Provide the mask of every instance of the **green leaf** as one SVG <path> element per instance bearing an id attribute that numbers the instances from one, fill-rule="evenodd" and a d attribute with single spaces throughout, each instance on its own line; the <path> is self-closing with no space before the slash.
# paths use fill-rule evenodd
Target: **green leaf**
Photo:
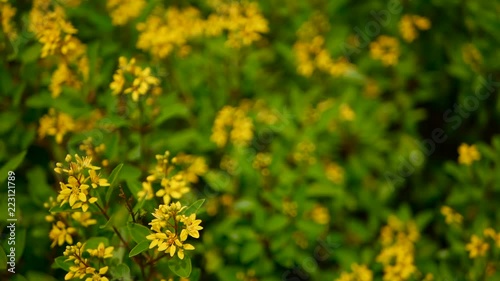
<path id="1" fill-rule="evenodd" d="M 3 247 L 0 246 L 0 270 L 5 270 L 7 267 L 7 257 L 5 252 L 3 248 Z"/>
<path id="2" fill-rule="evenodd" d="M 65 256 L 59 256 L 61 257 L 57 257 L 54 261 L 54 265 L 56 268 L 60 268 L 66 271 L 69 271 L 70 266 L 73 266 L 74 264 L 74 262 L 70 261 L 65 261 L 69 258 Z"/>
<path id="3" fill-rule="evenodd" d="M 191 262 L 190 258 L 186 256 L 182 260 L 175 256 L 170 260 L 168 261 L 168 265 L 172 272 L 181 277 L 185 277 L 185 278 L 189 277 L 192 269 Z"/>
<path id="4" fill-rule="evenodd" d="M 85 242 L 85 246 L 83 247 L 87 250 L 88 249 L 97 249 L 100 243 L 103 243 L 105 247 L 109 245 L 109 241 L 108 238 L 104 237 L 92 237 Z"/>
<path id="5" fill-rule="evenodd" d="M 130 269 L 126 264 L 122 263 L 114 267 L 113 266 L 110 272 L 112 276 L 116 279 L 121 280 L 129 280 L 131 279 L 130 274 Z"/>
<path id="6" fill-rule="evenodd" d="M 178 103 L 177 104 L 169 105 L 169 106 L 168 110 L 162 110 L 158 117 L 155 118 L 154 125 L 157 126 L 161 124 L 171 118 L 176 117 L 184 117 L 188 116 L 189 111 L 185 105 Z"/>
<path id="7" fill-rule="evenodd" d="M 106 193 L 105 200 L 106 203 L 108 203 L 111 197 L 113 190 L 119 181 L 117 180 L 122 169 L 123 165 L 122 163 L 120 164 L 114 168 L 110 175 L 108 179 L 108 181 L 110 184 Z"/>
<path id="8" fill-rule="evenodd" d="M 15 172 L 15 171 L 25 158 L 27 151 L 23 151 L 15 156 L 3 166 L 0 170 L 0 183 L 4 182 L 7 178 L 8 176 L 8 172 L 11 171 Z"/>
<path id="9" fill-rule="evenodd" d="M 106 223 L 105 225 L 101 225 L 100 228 L 102 229 L 116 227 L 120 227 L 125 226 L 128 220 L 130 215 L 128 210 L 125 206 L 121 205 L 119 205 L 118 209 L 114 211 L 110 218 Z"/>
<path id="10" fill-rule="evenodd" d="M 197 213 L 198 209 L 202 206 L 205 201 L 205 199 L 200 199 L 196 201 L 187 208 L 183 210 L 180 214 L 184 214 L 184 215 L 188 216 L 194 213 Z"/>
<path id="11" fill-rule="evenodd" d="M 150 241 L 148 241 L 146 240 L 139 243 L 130 251 L 129 256 L 130 257 L 136 256 L 137 255 L 149 249 Z"/>
<path id="12" fill-rule="evenodd" d="M 51 207 L 48 212 L 57 213 L 72 212 L 81 211 L 81 209 L 73 209 L 68 205 L 70 204 L 64 204 L 63 206 L 59 206 L 59 205 Z"/>
<path id="13" fill-rule="evenodd" d="M 273 215 L 268 221 L 267 224 L 267 230 L 270 232 L 274 232 L 282 230 L 285 226 L 286 227 L 289 221 L 288 217 L 285 216 L 280 214 L 275 214 L 277 215 Z"/>
<path id="14" fill-rule="evenodd" d="M 243 263 L 248 263 L 254 260 L 261 254 L 263 249 L 261 244 L 259 242 L 255 241 L 253 242 L 245 243 L 241 252 L 240 258 Z"/>
<path id="15" fill-rule="evenodd" d="M 127 227 L 130 232 L 131 235 L 133 240 L 138 243 L 142 242 L 143 241 L 147 241 L 146 236 L 150 234 L 152 232 L 148 228 L 140 224 L 134 223 L 129 223 Z"/>

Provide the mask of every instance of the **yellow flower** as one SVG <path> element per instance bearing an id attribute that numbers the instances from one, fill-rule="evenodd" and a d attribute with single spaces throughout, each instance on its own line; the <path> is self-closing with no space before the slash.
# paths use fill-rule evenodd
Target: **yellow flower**
<path id="1" fill-rule="evenodd" d="M 397 64 L 399 55 L 400 55 L 399 44 L 398 40 L 389 36 L 381 35 L 375 41 L 370 44 L 370 49 L 371 57 L 382 62 L 385 66 L 389 66 Z"/>
<path id="2" fill-rule="evenodd" d="M 11 24 L 12 18 L 15 16 L 16 12 L 16 8 L 12 7 L 9 3 L 5 3 L 1 4 L 0 2 L 0 16 L 2 29 L 5 35 L 11 40 L 15 40 L 17 37 L 17 33 L 15 29 Z"/>
<path id="3" fill-rule="evenodd" d="M 335 163 L 331 162 L 333 163 L 328 163 L 325 168 L 325 172 L 327 179 L 336 184 L 342 184 L 344 181 L 344 176 L 345 172 L 343 168 L 339 165 Z"/>
<path id="4" fill-rule="evenodd" d="M 476 145 L 470 145 L 470 146 L 464 143 L 463 143 L 459 146 L 458 151 L 459 155 L 458 162 L 465 165 L 469 166 L 475 161 L 479 161 L 481 157 L 480 153 L 477 149 Z"/>
<path id="5" fill-rule="evenodd" d="M 95 188 L 96 188 L 99 186 L 103 187 L 106 186 L 110 186 L 110 183 L 108 183 L 107 179 L 103 178 L 100 178 L 95 171 L 96 170 L 91 169 L 90 171 L 89 169 L 89 175 L 92 187 Z"/>
<path id="6" fill-rule="evenodd" d="M 110 13 L 112 20 L 113 25 L 119 26 L 124 25 L 130 21 L 138 17 L 145 6 L 146 2 L 143 0 L 107 0 L 107 5 L 106 3 L 107 8 Z"/>
<path id="7" fill-rule="evenodd" d="M 109 84 L 111 89 L 114 95 L 121 94 L 127 94 L 131 93 L 133 100 L 137 102 L 141 95 L 145 95 L 156 86 L 159 84 L 159 79 L 151 75 L 151 69 L 147 67 L 143 69 L 140 67 L 135 65 L 135 58 L 132 58 L 128 63 L 124 57 L 119 57 L 119 67 L 113 76 L 113 82 Z M 129 83 L 125 78 L 126 73 L 134 77 L 132 83 Z"/>
<path id="8" fill-rule="evenodd" d="M 462 48 L 462 56 L 464 61 L 467 65 L 471 66 L 472 69 L 478 72 L 483 63 L 483 58 L 480 52 L 474 45 L 469 43 L 470 44 L 465 44 Z"/>
<path id="9" fill-rule="evenodd" d="M 454 210 L 447 206 L 442 206 L 441 209 L 441 214 L 445 216 L 446 223 L 448 224 L 452 224 L 456 223 L 457 224 L 461 224 L 463 219 L 462 215 L 454 211 Z"/>
<path id="10" fill-rule="evenodd" d="M 319 224 L 328 224 L 330 220 L 330 216 L 329 212 L 327 208 L 318 204 L 314 206 L 310 214 L 313 221 Z"/>
<path id="11" fill-rule="evenodd" d="M 87 227 L 90 225 L 93 225 L 97 223 L 98 222 L 94 219 L 91 219 L 92 214 L 87 212 L 73 212 L 71 216 L 73 220 L 74 220 L 80 223 L 82 226 Z"/>
<path id="12" fill-rule="evenodd" d="M 356 116 L 355 113 L 350 106 L 344 103 L 343 102 L 340 106 L 339 111 L 340 109 L 340 119 L 346 121 L 350 121 L 354 120 Z"/>
<path id="13" fill-rule="evenodd" d="M 471 237 L 471 241 L 466 246 L 467 251 L 469 251 L 469 256 L 470 258 L 474 258 L 482 256 L 486 256 L 485 255 L 489 248 L 489 244 L 485 242 L 480 238 L 476 235 L 472 235 Z"/>
<path id="14" fill-rule="evenodd" d="M 500 232 L 497 233 L 494 229 L 490 228 L 488 228 L 484 230 L 484 235 L 487 237 L 489 237 L 494 240 L 497 247 L 500 248 Z"/>
<path id="15" fill-rule="evenodd" d="M 212 128 L 211 140 L 219 147 L 224 147 L 230 139 L 234 145 L 241 146 L 245 146 L 249 144 L 253 138 L 253 124 L 251 119 L 246 115 L 246 111 L 241 108 L 229 106 L 224 106 L 217 115 Z"/>
<path id="16" fill-rule="evenodd" d="M 61 221 L 56 222 L 58 223 L 52 225 L 52 229 L 49 234 L 50 239 L 52 239 L 53 243 L 52 241 L 51 247 L 54 247 L 57 243 L 57 245 L 62 246 L 65 242 L 69 244 L 73 244 L 73 240 L 71 235 L 76 233 L 76 229 L 72 227 L 68 227 L 67 229 L 66 225 Z"/>
<path id="17" fill-rule="evenodd" d="M 199 232 L 199 230 L 203 229 L 203 227 L 199 225 L 202 221 L 198 219 L 197 221 L 195 212 L 188 217 L 185 216 L 181 217 L 181 222 L 184 223 L 185 227 L 181 232 L 180 236 L 182 241 L 186 240 L 188 235 L 194 238 L 198 238 L 200 237 Z"/>
<path id="18" fill-rule="evenodd" d="M 418 36 L 418 30 L 428 30 L 431 26 L 430 20 L 422 16 L 414 15 L 404 15 L 401 19 L 399 23 L 399 29 L 402 36 L 405 41 L 410 42 L 414 41 Z"/>
<path id="19" fill-rule="evenodd" d="M 166 178 L 166 177 L 161 180 L 161 185 L 163 188 L 156 192 L 156 197 L 163 197 L 164 204 L 169 204 L 172 198 L 177 199 L 181 198 L 183 194 L 188 193 L 190 189 L 187 185 L 187 183 L 183 177 L 183 176 L 178 174 L 170 178 Z"/>
<path id="20" fill-rule="evenodd" d="M 100 268 L 98 272 L 95 272 L 95 270 L 89 274 L 92 274 L 92 276 L 85 279 L 85 281 L 108 281 L 110 280 L 106 277 L 101 275 L 103 275 L 106 274 L 108 270 L 108 266 L 102 268 Z"/>
<path id="21" fill-rule="evenodd" d="M 148 200 L 150 200 L 154 198 L 154 193 L 151 182 L 147 181 L 142 183 L 142 191 L 141 189 L 138 193 L 138 198 Z"/>
<path id="22" fill-rule="evenodd" d="M 88 261 L 87 259 L 82 259 L 81 261 L 78 259 L 74 259 L 75 266 L 70 266 L 69 271 L 65 276 L 65 280 L 69 280 L 74 278 L 78 278 L 83 279 L 87 273 L 89 273 L 94 268 L 90 268 L 86 266 Z"/>
<path id="23" fill-rule="evenodd" d="M 111 246 L 109 247 L 105 247 L 104 243 L 100 242 L 97 248 L 98 249 L 88 249 L 87 252 L 92 256 L 93 256 L 104 259 L 109 258 L 110 258 L 114 255 L 112 253 L 114 249 L 115 248 Z"/>
<path id="24" fill-rule="evenodd" d="M 48 114 L 44 115 L 40 120 L 40 124 L 38 130 L 38 136 L 42 139 L 46 136 L 55 136 L 56 140 L 58 144 L 62 143 L 64 136 L 68 133 L 74 131 L 75 127 L 75 123 L 72 117 L 62 112 L 56 113 L 55 109 L 51 108 Z"/>

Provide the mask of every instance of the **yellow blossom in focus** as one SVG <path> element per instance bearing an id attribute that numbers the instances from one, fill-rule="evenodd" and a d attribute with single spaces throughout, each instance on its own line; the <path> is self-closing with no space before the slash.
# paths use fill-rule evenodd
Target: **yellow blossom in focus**
<path id="1" fill-rule="evenodd" d="M 385 66 L 389 66 L 397 64 L 400 53 L 399 42 L 397 39 L 388 36 L 382 35 L 375 41 L 370 44 L 370 53 L 372 58 L 378 60 L 382 61 Z"/>
<path id="2" fill-rule="evenodd" d="M 103 275 L 106 274 L 108 270 L 108 266 L 102 268 L 101 267 L 97 273 L 95 270 L 90 271 L 92 272 L 88 272 L 89 270 L 86 271 L 93 276 L 85 279 L 85 281 L 108 281 L 110 280 L 106 277 L 101 275 Z"/>
<path id="3" fill-rule="evenodd" d="M 67 227 L 62 221 L 57 221 L 57 223 L 52 225 L 52 228 L 49 234 L 49 237 L 52 241 L 51 247 L 53 247 L 57 244 L 58 246 L 62 246 L 65 242 L 72 245 L 73 241 L 72 234 L 74 234 L 77 232 L 75 228 L 71 227 Z"/>
<path id="4" fill-rule="evenodd" d="M 480 160 L 481 156 L 478 150 L 477 149 L 476 145 L 470 145 L 463 143 L 459 146 L 458 151 L 459 156 L 458 161 L 458 163 L 463 164 L 469 166 L 473 163 L 472 162 Z"/>
<path id="5" fill-rule="evenodd" d="M 484 241 L 484 240 L 480 238 L 476 235 L 472 235 L 471 238 L 470 243 L 466 244 L 466 249 L 469 253 L 469 258 L 474 258 L 478 257 L 485 256 L 489 248 L 489 244 L 485 242 Z"/>
<path id="6" fill-rule="evenodd" d="M 146 0 L 107 0 L 106 6 L 111 16 L 113 25 L 119 26 L 127 24 L 130 21 L 138 17 L 142 11 L 142 10 L 146 4 Z"/>
<path id="7" fill-rule="evenodd" d="M 399 29 L 402 36 L 405 41 L 410 42 L 414 41 L 418 36 L 418 30 L 428 30 L 431 26 L 430 20 L 424 17 L 416 15 L 404 15 L 401 19 L 399 23 Z"/>
<path id="8" fill-rule="evenodd" d="M 111 246 L 109 247 L 105 247 L 104 243 L 100 242 L 97 248 L 98 249 L 88 249 L 87 252 L 92 256 L 93 256 L 104 259 L 109 258 L 110 258 L 114 255 L 112 253 L 114 249 L 115 248 Z"/>
<path id="9" fill-rule="evenodd" d="M 176 202 L 169 205 L 160 205 L 153 214 L 155 218 L 150 222 L 151 228 L 155 232 L 148 235 L 145 239 L 152 240 L 148 247 L 151 249 L 158 247 L 158 251 L 163 251 L 170 254 L 171 258 L 177 251 L 177 255 L 180 259 L 184 259 L 184 250 L 194 250 L 193 245 L 185 243 L 188 236 L 198 238 L 199 234 L 198 230 L 204 229 L 200 226 L 201 220 L 196 220 L 196 215 L 192 213 L 189 217 L 179 214 L 187 207 L 182 207 L 180 203 Z"/>
<path id="10" fill-rule="evenodd" d="M 196 220 L 196 214 L 194 213 L 189 216 L 190 217 L 182 216 L 180 220 L 183 224 L 184 223 L 185 227 L 181 232 L 180 236 L 182 241 L 186 240 L 188 235 L 194 238 L 199 238 L 199 230 L 203 229 L 204 228 L 199 225 L 202 221 L 200 219 Z"/>

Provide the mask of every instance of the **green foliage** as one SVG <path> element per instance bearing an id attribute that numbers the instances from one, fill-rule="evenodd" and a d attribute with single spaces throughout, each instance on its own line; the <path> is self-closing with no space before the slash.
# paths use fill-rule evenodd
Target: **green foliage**
<path id="1" fill-rule="evenodd" d="M 197 0 L 193 1 L 0 1 L 0 95 L 2 102 L 0 121 L 0 226 L 3 230 L 0 251 L 0 280 L 79 280 L 91 277 L 66 275 L 75 263 L 63 254 L 67 246 L 83 243 L 81 257 L 97 270 L 109 267 L 102 276 L 111 280 L 266 280 L 327 280 L 392 281 L 390 270 L 407 268 L 407 280 L 500 280 L 500 215 L 497 202 L 500 195 L 500 100 L 499 3 L 487 0 L 379 1 L 268 1 Z M 93 176 L 87 165 L 81 179 L 90 187 L 73 191 L 69 172 L 54 172 L 68 154 L 85 156 L 97 167 Z M 9 248 L 9 219 L 15 219 L 16 275 L 7 272 Z M 157 233 L 173 234 L 176 253 L 158 250 L 163 239 L 153 242 Z M 173 202 L 186 207 L 158 224 L 154 223 Z M 70 203 L 70 196 L 61 192 L 66 187 L 72 194 L 87 193 L 71 200 L 88 204 L 88 210 Z M 102 245 L 113 253 L 105 258 L 90 255 Z M 187 226 L 190 214 L 203 229 Z M 15 185 L 15 215 L 10 216 L 14 194 Z M 188 238 L 181 242 L 182 229 Z"/>

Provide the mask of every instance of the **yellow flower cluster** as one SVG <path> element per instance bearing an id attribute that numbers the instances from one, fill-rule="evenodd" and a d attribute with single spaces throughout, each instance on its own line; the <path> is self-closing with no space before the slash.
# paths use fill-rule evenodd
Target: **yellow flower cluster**
<path id="1" fill-rule="evenodd" d="M 178 202 L 167 205 L 160 205 L 153 214 L 154 218 L 149 224 L 154 232 L 146 237 L 147 239 L 151 241 L 149 248 L 151 249 L 157 247 L 159 251 L 163 251 L 170 254 L 170 256 L 174 256 L 177 251 L 178 258 L 183 259 L 185 250 L 194 250 L 194 246 L 185 242 L 189 236 L 196 238 L 200 238 L 199 231 L 204 228 L 200 226 L 201 220 L 196 220 L 196 214 L 192 214 L 187 216 L 180 213 L 187 207 L 184 207 Z"/>
<path id="2" fill-rule="evenodd" d="M 352 121 L 355 119 L 356 115 L 355 113 L 349 105 L 345 103 L 341 103 L 339 108 L 340 118 L 343 121 Z"/>
<path id="3" fill-rule="evenodd" d="M 417 269 L 414 263 L 415 242 L 419 239 L 419 233 L 416 224 L 412 221 L 405 223 L 394 216 L 390 216 L 388 219 L 388 225 L 384 226 L 381 231 L 380 238 L 383 248 L 377 258 L 377 262 L 382 263 L 384 267 L 384 272 L 383 281 L 400 281 L 409 280 L 413 274 L 417 273 Z"/>
<path id="4" fill-rule="evenodd" d="M 104 143 L 102 143 L 99 145 L 94 145 L 93 142 L 93 137 L 89 137 L 83 141 L 80 145 L 79 148 L 80 150 L 85 152 L 86 156 L 96 160 L 101 158 L 103 153 L 105 151 L 106 147 Z M 102 166 L 106 166 L 110 163 L 109 162 L 106 158 L 101 161 Z"/>
<path id="5" fill-rule="evenodd" d="M 342 76 L 354 69 L 354 65 L 348 62 L 346 58 L 342 57 L 335 59 L 333 58 L 325 47 L 325 40 L 323 35 L 329 28 L 328 20 L 322 14 L 315 14 L 297 30 L 298 41 L 294 44 L 293 49 L 297 62 L 297 72 L 301 75 L 308 77 L 310 77 L 316 69 L 336 77 Z"/>
<path id="6" fill-rule="evenodd" d="M 272 161 L 272 157 L 270 153 L 266 153 L 260 152 L 258 153 L 257 153 L 253 161 L 252 166 L 255 169 L 259 171 L 264 176 L 266 176 L 270 174 L 269 168 L 268 168 Z"/>
<path id="7" fill-rule="evenodd" d="M 62 112 L 57 112 L 52 107 L 47 114 L 43 116 L 40 120 L 40 124 L 38 130 L 38 134 L 41 140 L 47 136 L 55 136 L 56 142 L 60 144 L 63 140 L 64 136 L 68 133 L 74 131 L 76 126 L 75 122 L 71 116 Z"/>
<path id="8" fill-rule="evenodd" d="M 75 35 L 77 31 L 70 22 L 66 20 L 65 10 L 62 6 L 56 5 L 53 10 L 49 10 L 51 1 L 35 0 L 30 15 L 30 29 L 36 36 L 42 45 L 41 58 L 54 55 L 58 58 L 58 66 L 52 77 L 50 87 L 51 93 L 54 98 L 59 96 L 62 90 L 63 85 L 69 86 L 78 89 L 82 86 L 78 78 L 78 73 L 82 76 L 81 80 L 87 80 L 89 71 L 88 60 L 86 53 L 86 47 Z"/>
<path id="9" fill-rule="evenodd" d="M 481 155 L 477 149 L 476 145 L 470 145 L 463 143 L 459 146 L 458 151 L 459 156 L 458 159 L 458 163 L 463 164 L 469 166 L 475 161 L 479 161 L 481 159 Z"/>
<path id="10" fill-rule="evenodd" d="M 212 130 L 211 140 L 219 147 L 225 147 L 229 140 L 236 146 L 247 146 L 253 138 L 253 130 L 254 126 L 252 120 L 247 115 L 247 110 L 243 107 L 224 106 L 217 114 Z"/>
<path id="11" fill-rule="evenodd" d="M 207 166 L 203 158 L 185 154 L 180 154 L 174 157 L 170 160 L 170 152 L 166 151 L 163 155 L 156 155 L 157 164 L 147 177 L 145 182 L 142 183 L 142 190 L 138 192 L 138 197 L 147 200 L 153 199 L 154 195 L 163 199 L 164 204 L 169 204 L 172 199 L 180 199 L 182 196 L 190 191 L 190 184 L 198 182 L 199 177 L 207 172 Z M 152 185 L 158 182 L 162 188 L 155 192 Z"/>
<path id="12" fill-rule="evenodd" d="M 328 180 L 335 184 L 342 184 L 344 181 L 345 170 L 339 165 L 336 163 L 330 162 L 332 163 L 327 163 L 325 167 L 325 173 Z"/>
<path id="13" fill-rule="evenodd" d="M 119 67 L 113 76 L 113 82 L 109 85 L 114 95 L 131 93 L 133 100 L 137 102 L 139 99 L 140 95 L 145 95 L 155 87 L 159 85 L 159 79 L 153 76 L 149 67 L 144 68 L 137 66 L 135 58 L 131 58 L 129 62 L 125 57 L 119 57 Z M 128 81 L 127 76 L 132 76 L 132 81 Z"/>
<path id="14" fill-rule="evenodd" d="M 352 272 L 350 273 L 345 272 L 341 273 L 340 277 L 335 280 L 338 281 L 372 281 L 373 279 L 373 272 L 365 265 L 360 265 L 355 263 L 351 265 Z"/>
<path id="15" fill-rule="evenodd" d="M 314 153 L 316 149 L 316 147 L 314 143 L 308 140 L 305 140 L 298 143 L 295 148 L 292 155 L 293 159 L 296 163 L 302 163 L 310 165 L 316 163 L 316 159 L 314 155 Z"/>
<path id="16" fill-rule="evenodd" d="M 73 246 L 67 246 L 63 254 L 67 257 L 66 261 L 72 261 L 73 265 L 69 267 L 69 272 L 65 276 L 65 280 L 77 278 L 81 279 L 86 278 L 85 281 L 109 281 L 109 279 L 105 276 L 108 270 L 108 266 L 101 267 L 103 258 L 104 259 L 112 257 L 111 252 L 113 251 L 113 247 L 109 247 L 105 248 L 104 244 L 100 243 L 97 249 L 87 249 L 87 252 L 90 253 L 90 258 L 84 258 L 83 256 L 85 245 L 80 242 Z M 100 260 L 92 262 L 92 258 L 96 257 Z M 91 264 L 98 264 L 99 269 L 95 266 Z"/>
<path id="17" fill-rule="evenodd" d="M 261 38 L 261 34 L 269 32 L 269 30 L 267 22 L 260 12 L 257 4 L 248 2 L 222 1 L 213 1 L 212 6 L 216 8 L 216 12 L 209 15 L 207 19 L 203 19 L 199 10 L 191 6 L 181 9 L 174 7 L 170 7 L 166 9 L 158 8 L 147 18 L 145 22 L 137 24 L 137 28 L 140 33 L 136 46 L 142 50 L 148 51 L 156 58 L 165 58 L 177 48 L 181 56 L 187 55 L 191 49 L 187 42 L 194 38 L 205 35 L 208 37 L 220 36 L 224 31 L 228 31 L 228 38 L 226 44 L 231 47 L 236 48 L 249 45 Z M 162 33 L 162 37 L 157 35 Z"/>
<path id="18" fill-rule="evenodd" d="M 54 247 L 55 245 L 62 246 L 65 242 L 69 244 L 73 243 L 72 235 L 76 233 L 76 228 L 68 225 L 70 219 L 84 227 L 89 227 L 87 226 L 95 224 L 98 222 L 94 219 L 92 219 L 92 214 L 87 212 L 72 212 L 71 214 L 67 212 L 50 212 L 45 218 L 47 222 L 56 222 L 52 226 L 52 228 L 49 233 L 49 237 L 52 241 L 51 247 Z M 48 202 L 44 202 L 44 207 L 49 210 L 53 207 L 57 206 L 58 204 L 51 196 Z"/>
<path id="19" fill-rule="evenodd" d="M 445 215 L 445 220 L 447 224 L 461 224 L 463 220 L 463 216 L 460 214 L 456 212 L 451 208 L 447 206 L 442 206 L 441 209 L 441 213 L 444 217 Z"/>
<path id="20" fill-rule="evenodd" d="M 60 182 L 61 189 L 56 200 L 62 206 L 67 203 L 74 209 L 81 208 L 84 213 L 89 209 L 89 203 L 92 204 L 98 200 L 97 197 L 90 196 L 89 191 L 90 186 L 94 189 L 99 186 L 102 187 L 110 185 L 106 179 L 101 177 L 95 172 L 101 168 L 92 165 L 90 157 L 81 157 L 75 153 L 75 162 L 70 154 L 65 157 L 67 164 L 66 168 L 62 163 L 57 162 L 54 171 L 59 174 L 66 174 L 68 183 Z"/>
<path id="21" fill-rule="evenodd" d="M 8 39 L 12 41 L 16 39 L 18 35 L 16 30 L 14 26 L 12 24 L 12 18 L 15 16 L 16 12 L 16 8 L 15 8 L 8 3 L 0 3 L 0 13 L 1 25 L 3 33 L 5 34 Z"/>
<path id="22" fill-rule="evenodd" d="M 471 258 L 475 258 L 483 256 L 485 256 L 490 247 L 491 246 L 487 243 L 481 238 L 476 235 L 472 235 L 471 238 L 470 243 L 466 244 L 466 249 L 469 253 L 469 257 Z"/>
<path id="23" fill-rule="evenodd" d="M 404 15 L 401 19 L 399 23 L 399 28 L 401 35 L 405 41 L 410 42 L 414 41 L 418 36 L 418 30 L 426 30 L 430 29 L 431 25 L 430 20 L 424 17 L 416 15 Z"/>
<path id="24" fill-rule="evenodd" d="M 111 16 L 113 25 L 118 26 L 127 24 L 130 21 L 138 17 L 146 4 L 145 0 L 107 0 L 106 6 Z"/>
<path id="25" fill-rule="evenodd" d="M 175 7 L 170 7 L 166 10 L 159 8 L 152 14 L 148 17 L 144 23 L 138 23 L 137 28 L 140 34 L 136 45 L 138 49 L 149 51 L 155 58 L 166 58 L 176 47 L 185 52 L 190 48 L 187 45 L 187 41 L 203 34 L 203 20 L 201 19 L 199 10 L 193 7 L 189 7 L 181 10 Z"/>
<path id="26" fill-rule="evenodd" d="M 313 208 L 310 213 L 311 219 L 315 222 L 322 225 L 327 224 L 330 222 L 330 216 L 328 208 L 325 207 L 319 204 L 315 204 Z"/>
<path id="27" fill-rule="evenodd" d="M 462 57 L 465 63 L 470 66 L 473 70 L 478 71 L 480 71 L 479 70 L 483 63 L 483 58 L 479 50 L 472 44 L 465 44 L 462 48 Z"/>
<path id="28" fill-rule="evenodd" d="M 485 238 L 479 238 L 481 237 L 472 234 L 470 242 L 466 245 L 466 249 L 469 253 L 469 258 L 475 258 L 485 256 L 487 252 L 490 248 L 490 244 L 485 241 L 485 239 L 490 238 L 497 248 L 500 248 L 500 232 L 496 232 L 493 228 L 487 228 L 483 231 Z"/>
<path id="29" fill-rule="evenodd" d="M 58 246 L 62 246 L 65 242 L 69 244 L 73 243 L 72 233 L 73 234 L 77 233 L 76 228 L 72 227 L 68 227 L 61 221 L 57 221 L 55 225 L 54 223 L 51 230 L 49 233 L 49 237 L 52 241 L 51 247 L 53 247 L 57 244 Z"/>
<path id="30" fill-rule="evenodd" d="M 399 41 L 395 38 L 384 35 L 380 35 L 375 42 L 370 43 L 370 53 L 372 58 L 378 60 L 382 61 L 382 63 L 386 66 L 396 65 L 397 64 L 400 53 Z"/>
<path id="31" fill-rule="evenodd" d="M 208 36 L 218 36 L 224 31 L 228 31 L 228 37 L 226 43 L 229 47 L 235 48 L 239 48 L 250 45 L 262 38 L 262 34 L 269 32 L 268 22 L 262 15 L 257 3 L 244 1 L 212 1 L 212 6 L 216 7 L 216 13 L 210 15 L 205 23 L 205 31 Z"/>

